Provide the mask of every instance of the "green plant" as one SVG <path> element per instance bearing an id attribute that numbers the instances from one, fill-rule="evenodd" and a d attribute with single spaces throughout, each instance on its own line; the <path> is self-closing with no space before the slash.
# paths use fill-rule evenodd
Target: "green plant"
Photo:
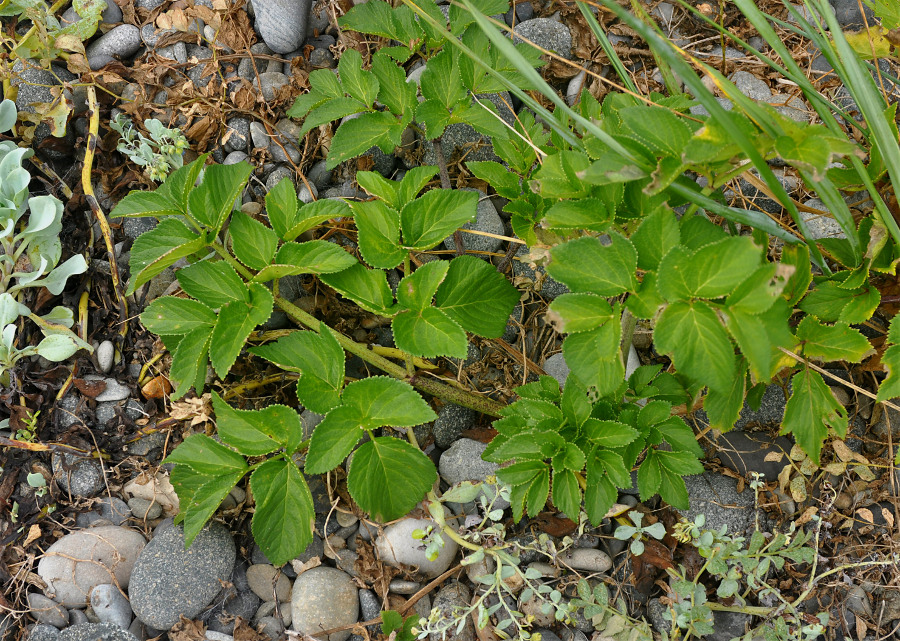
<path id="1" fill-rule="evenodd" d="M 645 548 L 641 537 L 646 535 L 654 538 L 658 540 L 662 540 L 666 534 L 665 527 L 660 521 L 647 526 L 640 526 L 644 515 L 636 511 L 631 511 L 627 514 L 634 524 L 634 526 L 622 525 L 617 528 L 614 533 L 615 538 L 621 540 L 633 539 L 629 549 L 632 555 L 636 556 L 640 556 L 643 552 Z"/>
<path id="2" fill-rule="evenodd" d="M 150 180 L 160 182 L 166 178 L 171 171 L 183 167 L 183 153 L 189 146 L 188 141 L 178 128 L 166 128 L 158 119 L 145 119 L 144 126 L 151 137 L 145 137 L 142 132 L 138 131 L 128 117 L 120 113 L 110 123 L 111 128 L 120 134 L 121 138 L 116 150 L 124 154 L 134 163 L 145 168 L 145 173 Z"/>
<path id="3" fill-rule="evenodd" d="M 51 62 L 67 52 L 78 52 L 84 54 L 83 42 L 95 34 L 101 20 L 102 13 L 107 5 L 103 0 L 75 0 L 72 5 L 80 19 L 64 27 L 54 13 L 64 4 L 59 2 L 51 6 L 38 0 L 3 0 L 0 4 L 0 17 L 17 16 L 31 21 L 32 27 L 20 38 L 8 41 L 5 35 L 0 36 L 0 40 L 16 57 L 39 60 L 43 68 L 49 68 Z"/>
<path id="4" fill-rule="evenodd" d="M 40 472 L 28 473 L 26 480 L 29 486 L 35 489 L 35 495 L 39 497 L 45 496 L 48 492 L 47 483 L 45 477 Z"/>
<path id="5" fill-rule="evenodd" d="M 15 434 L 15 439 L 20 441 L 33 442 L 36 437 L 37 427 L 37 421 L 41 412 L 39 410 L 34 412 L 27 412 L 25 417 L 22 420 L 24 428 L 17 430 Z"/>
<path id="6" fill-rule="evenodd" d="M 29 197 L 30 174 L 22 165 L 23 160 L 33 154 L 33 150 L 17 147 L 12 141 L 0 141 L 0 333 L 0 384 L 9 385 L 9 371 L 25 356 L 38 355 L 53 361 L 63 361 L 79 350 L 92 348 L 70 331 L 74 321 L 72 310 L 61 306 L 55 307 L 47 314 L 39 317 L 20 301 L 26 288 L 45 288 L 54 296 L 61 293 L 69 277 L 83 273 L 88 269 L 84 257 L 78 254 L 58 265 L 62 252 L 60 237 L 63 206 L 59 200 L 49 195 Z M 16 346 L 17 321 L 22 317 L 27 317 L 37 324 L 45 336 L 38 345 L 21 348 Z M 0 101 L 0 133 L 12 130 L 17 116 L 13 101 Z"/>

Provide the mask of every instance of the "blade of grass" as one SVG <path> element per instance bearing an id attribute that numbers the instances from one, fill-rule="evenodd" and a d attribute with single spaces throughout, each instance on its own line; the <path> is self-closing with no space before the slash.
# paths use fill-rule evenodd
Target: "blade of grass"
<path id="1" fill-rule="evenodd" d="M 601 0 L 605 6 L 643 38 L 651 48 L 658 51 L 659 55 L 667 61 L 709 113 L 711 118 L 715 119 L 747 156 L 755 167 L 763 180 L 790 214 L 792 219 L 809 246 L 811 258 L 827 275 L 830 271 L 815 243 L 811 238 L 809 229 L 793 202 L 764 159 L 757 150 L 750 139 L 731 121 L 726 112 L 681 55 L 681 50 L 672 43 L 662 39 L 649 27 L 611 0 Z M 703 67 L 708 71 L 713 71 L 707 65 Z"/>
<path id="2" fill-rule="evenodd" d="M 755 55 L 787 78 L 798 84 L 807 99 L 816 111 L 825 126 L 834 134 L 844 136 L 844 131 L 831 110 L 837 111 L 839 115 L 847 121 L 856 124 L 848 114 L 831 103 L 814 87 L 769 23 L 773 18 L 760 11 L 753 0 L 735 0 L 735 4 L 764 40 L 784 62 L 786 68 L 782 68 L 760 52 L 753 50 Z M 873 199 L 876 211 L 895 241 L 900 244 L 900 229 L 874 185 L 863 162 L 855 156 L 851 155 L 849 160 Z M 807 27 L 802 34 L 814 41 L 824 36 L 815 30 L 802 17 L 797 15 Z M 712 25 L 719 26 L 689 6 L 690 10 Z M 685 0 L 676 0 L 683 5 Z M 730 33 L 725 31 L 725 35 L 732 37 Z"/>
<path id="3" fill-rule="evenodd" d="M 582 1 L 578 1 L 577 5 L 592 32 L 597 39 L 609 60 L 612 67 L 627 89 L 635 94 L 640 93 L 615 50 L 606 33 L 599 24 L 589 6 Z"/>
<path id="4" fill-rule="evenodd" d="M 876 87 L 874 81 L 845 38 L 835 17 L 827 6 L 823 6 L 822 1 L 818 0 L 817 7 L 824 17 L 832 34 L 835 51 L 844 64 L 844 70 L 847 75 L 843 79 L 848 90 L 854 99 L 871 131 L 873 143 L 883 157 L 892 185 L 900 185 L 900 147 L 882 113 L 886 107 L 883 97 Z M 900 242 L 900 231 L 891 214 L 882 215 L 882 222 L 887 226 L 896 242 Z M 870 190 L 870 195 L 877 196 L 874 186 Z"/>

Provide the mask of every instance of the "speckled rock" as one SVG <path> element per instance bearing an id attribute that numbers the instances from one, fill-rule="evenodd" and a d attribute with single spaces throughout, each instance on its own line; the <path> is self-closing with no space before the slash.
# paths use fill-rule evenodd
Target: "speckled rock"
<path id="1" fill-rule="evenodd" d="M 104 489 L 105 485 L 102 468 L 96 460 L 77 456 L 67 453 L 61 453 L 54 452 L 51 458 L 51 466 L 57 483 L 63 491 L 70 493 L 74 496 L 87 498 L 95 496 Z"/>
<path id="2" fill-rule="evenodd" d="M 154 537 L 141 553 L 134 567 L 129 593 L 131 604 L 136 616 L 148 625 L 165 631 L 177 622 L 181 616 L 193 618 L 209 605 L 221 588 L 221 583 L 230 577 L 236 554 L 234 542 L 228 530 L 218 523 L 211 523 L 199 533 L 189 548 L 185 549 L 183 526 L 170 525 L 157 530 Z"/>
<path id="3" fill-rule="evenodd" d="M 37 593 L 27 593 L 27 602 L 31 613 L 39 623 L 52 626 L 56 628 L 63 628 L 67 626 L 69 622 L 69 614 L 67 610 L 59 604 L 47 597 Z"/>
<path id="4" fill-rule="evenodd" d="M 128 24 L 123 24 L 114 28 L 94 41 L 87 47 L 85 52 L 91 69 L 96 70 L 115 60 L 120 60 L 131 56 L 137 52 L 141 45 L 141 33 L 138 27 Z"/>
<path id="5" fill-rule="evenodd" d="M 432 561 L 427 558 L 425 550 L 419 541 L 412 538 L 412 532 L 417 529 L 423 529 L 436 524 L 428 519 L 417 519 L 409 518 L 388 525 L 376 540 L 375 547 L 378 558 L 389 565 L 397 567 L 401 564 L 416 566 L 425 575 L 430 578 L 434 578 L 449 568 L 455 557 L 459 546 L 453 541 L 445 539 L 445 544 L 436 559 Z"/>
<path id="6" fill-rule="evenodd" d="M 91 590 L 91 607 L 98 618 L 103 622 L 112 624 L 127 630 L 133 618 L 132 610 L 128 600 L 117 587 L 111 584 L 102 584 Z"/>
<path id="7" fill-rule="evenodd" d="M 90 591 L 97 585 L 112 582 L 127 589 L 137 557 L 147 542 L 140 533 L 120 526 L 102 526 L 66 535 L 50 546 L 38 565 L 38 573 L 47 584 L 46 593 L 60 603 L 69 607 L 84 607 L 89 601 Z"/>
<path id="8" fill-rule="evenodd" d="M 339 569 L 323 566 L 319 566 L 300 574 L 294 583 L 291 602 L 292 620 L 291 626 L 293 630 L 321 638 L 315 632 L 340 626 L 353 624 L 358 620 L 359 612 L 358 589 L 349 575 Z M 350 630 L 330 634 L 326 641 L 345 641 L 350 635 Z"/>
<path id="9" fill-rule="evenodd" d="M 569 28 L 560 22 L 546 18 L 535 18 L 518 24 L 514 29 L 513 44 L 524 42 L 523 38 L 547 50 L 552 51 L 567 59 L 572 59 L 572 37 Z"/>
<path id="10" fill-rule="evenodd" d="M 481 191 L 465 187 L 462 191 L 475 191 L 479 197 L 475 221 L 465 223 L 462 228 L 503 236 L 505 232 L 504 224 L 491 200 Z M 471 251 L 487 253 L 496 252 L 504 242 L 502 239 L 486 236 L 462 233 L 462 241 L 467 251 Z M 444 242 L 445 248 L 455 251 L 456 245 L 452 234 Z M 487 260 L 491 257 L 482 253 L 481 257 Z"/>
<path id="11" fill-rule="evenodd" d="M 475 419 L 475 414 L 473 410 L 451 403 L 447 403 L 438 410 L 438 416 L 434 423 L 433 432 L 436 446 L 443 449 L 449 448 L 459 437 L 463 431 L 473 426 Z"/>
<path id="12" fill-rule="evenodd" d="M 137 641 L 137 639 L 131 632 L 108 623 L 83 623 L 71 626 L 62 631 L 56 641 Z"/>
<path id="13" fill-rule="evenodd" d="M 307 26 L 312 0 L 253 0 L 253 10 L 256 16 L 256 24 L 257 30 L 266 44 L 276 53 L 289 53 L 299 48 L 307 33 Z"/>
<path id="14" fill-rule="evenodd" d="M 251 590 L 264 601 L 273 601 L 273 594 L 277 596 L 277 600 L 282 602 L 290 600 L 291 586 L 289 579 L 281 572 L 271 565 L 267 564 L 256 564 L 250 566 L 246 572 L 248 584 Z"/>
<path id="15" fill-rule="evenodd" d="M 433 607 L 441 611 L 444 616 L 450 616 L 458 608 L 468 607 L 471 597 L 470 589 L 458 581 L 452 581 L 442 586 L 435 596 Z M 429 636 L 430 641 L 473 641 L 475 637 L 474 625 L 470 617 L 466 617 L 464 627 L 457 633 L 455 625 L 446 636 L 439 634 L 433 634 Z"/>

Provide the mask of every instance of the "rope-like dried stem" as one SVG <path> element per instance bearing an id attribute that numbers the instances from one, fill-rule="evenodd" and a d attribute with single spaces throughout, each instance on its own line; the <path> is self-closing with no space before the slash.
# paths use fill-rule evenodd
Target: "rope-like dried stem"
<path id="1" fill-rule="evenodd" d="M 89 127 L 84 162 L 82 170 L 82 186 L 85 197 L 92 211 L 100 226 L 107 250 L 112 282 L 119 305 L 120 311 L 120 336 L 124 338 L 128 329 L 128 305 L 123 290 L 117 264 L 112 233 L 108 221 L 97 200 L 92 186 L 91 177 L 94 156 L 99 142 L 99 109 L 95 87 L 87 86 Z"/>

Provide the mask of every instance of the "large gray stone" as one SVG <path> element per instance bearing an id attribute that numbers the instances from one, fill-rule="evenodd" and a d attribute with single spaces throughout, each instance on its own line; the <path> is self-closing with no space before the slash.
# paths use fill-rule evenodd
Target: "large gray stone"
<path id="1" fill-rule="evenodd" d="M 742 476 L 746 477 L 752 472 L 762 473 L 768 481 L 775 480 L 784 466 L 790 464 L 787 455 L 793 446 L 788 438 L 781 436 L 774 439 L 766 432 L 751 433 L 740 430 L 735 430 L 722 434 L 716 441 L 717 455 L 722 464 Z M 766 460 L 767 455 L 772 453 L 785 453 L 781 460 Z"/>
<path id="2" fill-rule="evenodd" d="M 731 478 L 717 473 L 708 472 L 701 475 L 692 475 L 683 477 L 686 485 L 690 503 L 689 510 L 678 510 L 681 514 L 692 522 L 700 513 L 706 516 L 705 529 L 719 530 L 724 524 L 728 526 L 727 533 L 746 535 L 754 523 L 755 498 L 753 490 L 747 488 L 741 493 L 737 493 L 737 481 Z"/>
<path id="3" fill-rule="evenodd" d="M 518 24 L 513 30 L 513 43 L 518 44 L 527 40 L 541 48 L 554 52 L 566 59 L 572 59 L 572 38 L 570 30 L 564 24 L 548 18 L 535 18 Z"/>
<path id="4" fill-rule="evenodd" d="M 71 626 L 62 631 L 56 641 L 138 641 L 136 637 L 129 631 L 108 623 L 83 623 Z"/>
<path id="5" fill-rule="evenodd" d="M 27 593 L 27 602 L 31 613 L 39 623 L 50 625 L 56 628 L 63 628 L 67 626 L 69 622 L 69 614 L 65 608 L 47 597 L 37 593 Z"/>
<path id="6" fill-rule="evenodd" d="M 93 459 L 80 457 L 72 454 L 54 452 L 51 458 L 51 466 L 57 483 L 63 491 L 70 493 L 74 496 L 87 498 L 95 496 L 104 489 L 105 483 L 102 469 L 99 463 Z"/>
<path id="7" fill-rule="evenodd" d="M 860 11 L 860 4 L 855 0 L 829 0 L 839 24 L 843 27 L 849 29 L 854 29 L 863 28 L 867 23 L 870 27 L 876 24 L 875 16 L 872 10 L 863 3 L 862 5 L 865 16 L 865 21 Z"/>
<path id="8" fill-rule="evenodd" d="M 499 160 L 494 153 L 490 138 L 479 133 L 468 124 L 457 123 L 447 127 L 441 137 L 441 144 L 444 157 L 448 162 L 455 154 L 460 155 L 464 154 L 467 161 L 478 161 Z M 488 101 L 493 104 L 501 118 L 508 124 L 513 125 L 515 121 L 515 115 L 511 109 L 512 99 L 508 92 L 488 94 L 478 94 L 477 98 L 482 102 Z M 436 165 L 438 160 L 433 147 L 430 143 L 424 145 L 422 165 Z"/>
<path id="9" fill-rule="evenodd" d="M 317 638 L 329 641 L 345 641 L 350 635 L 350 630 L 334 633 L 325 637 L 316 633 L 332 628 L 355 623 L 359 615 L 359 604 L 358 589 L 349 575 L 339 569 L 323 566 L 319 566 L 300 574 L 295 581 L 292 592 L 291 607 L 292 629 Z"/>
<path id="10" fill-rule="evenodd" d="M 438 410 L 438 415 L 433 428 L 433 433 L 437 447 L 444 449 L 449 448 L 460 436 L 463 431 L 474 426 L 476 417 L 475 412 L 468 408 L 451 403 L 447 403 Z"/>
<path id="11" fill-rule="evenodd" d="M 120 526 L 100 526 L 87 530 L 74 532 L 63 537 L 50 546 L 38 564 L 38 573 L 47 584 L 46 593 L 60 603 L 69 607 L 82 607 L 89 603 L 89 596 L 92 589 L 100 584 L 113 583 L 127 589 L 137 557 L 147 542 L 140 533 Z"/>
<path id="12" fill-rule="evenodd" d="M 18 112 L 36 113 L 35 105 L 42 103 L 51 103 L 55 100 L 51 88 L 60 85 L 60 81 L 67 82 L 75 80 L 76 76 L 61 66 L 52 66 L 52 72 L 42 69 L 36 61 L 25 59 L 17 59 L 12 65 L 11 85 L 18 88 L 15 102 Z M 32 147 L 50 159 L 57 160 L 67 157 L 74 142 L 73 128 L 67 128 L 65 138 L 66 144 L 61 147 L 57 144 L 49 145 L 44 150 L 41 144 L 51 136 L 49 125 L 43 122 L 36 125 Z"/>
<path id="13" fill-rule="evenodd" d="M 228 530 L 219 523 L 211 523 L 200 532 L 186 550 L 182 525 L 158 528 L 154 537 L 141 553 L 135 565 L 129 590 L 131 604 L 136 616 L 148 625 L 161 630 L 168 629 L 182 617 L 193 618 L 211 603 L 221 588 L 221 583 L 230 577 L 236 554 L 234 542 Z"/>
<path id="14" fill-rule="evenodd" d="M 469 588 L 457 581 L 453 581 L 444 585 L 437 593 L 432 606 L 441 612 L 444 617 L 451 617 L 457 609 L 468 607 L 471 596 Z M 466 617 L 464 627 L 457 634 L 455 625 L 446 636 L 435 632 L 429 636 L 430 641 L 473 641 L 475 637 L 474 625 L 470 617 Z"/>
<path id="15" fill-rule="evenodd" d="M 846 238 L 846 234 L 822 201 L 816 198 L 807 200 L 804 204 L 807 207 L 825 212 L 822 214 L 816 214 L 811 212 L 801 211 L 800 215 L 807 224 L 812 239 L 835 238 Z"/>
<path id="16" fill-rule="evenodd" d="M 101 622 L 109 623 L 127 630 L 133 618 L 132 610 L 128 600 L 116 586 L 111 584 L 102 584 L 91 590 L 91 607 Z"/>
<path id="17" fill-rule="evenodd" d="M 494 234 L 500 236 L 505 234 L 504 224 L 491 200 L 481 191 L 465 187 L 462 191 L 472 191 L 478 194 L 476 220 L 464 224 L 461 228 Z M 499 238 L 465 233 L 461 233 L 463 244 L 467 251 L 482 252 L 481 258 L 490 259 L 489 254 L 497 251 L 504 241 Z M 446 249 L 456 250 L 455 238 L 451 235 L 444 242 Z"/>
<path id="18" fill-rule="evenodd" d="M 312 0 L 253 0 L 252 4 L 256 17 L 256 23 L 257 31 L 271 50 L 277 53 L 289 53 L 299 48 L 305 38 Z"/>
<path id="19" fill-rule="evenodd" d="M 90 44 L 86 49 L 88 62 L 92 70 L 97 70 L 112 61 L 127 58 L 135 54 L 141 46 L 141 32 L 138 27 L 128 24 L 123 24 L 114 28 Z"/>
<path id="20" fill-rule="evenodd" d="M 428 560 L 425 550 L 420 541 L 412 538 L 413 530 L 420 529 L 424 530 L 430 526 L 434 527 L 435 523 L 429 519 L 407 518 L 388 525 L 376 540 L 375 545 L 376 554 L 380 560 L 392 566 L 409 565 L 417 567 L 421 573 L 430 578 L 434 578 L 449 568 L 455 557 L 458 549 L 458 543 L 445 538 L 445 544 L 436 559 Z"/>

